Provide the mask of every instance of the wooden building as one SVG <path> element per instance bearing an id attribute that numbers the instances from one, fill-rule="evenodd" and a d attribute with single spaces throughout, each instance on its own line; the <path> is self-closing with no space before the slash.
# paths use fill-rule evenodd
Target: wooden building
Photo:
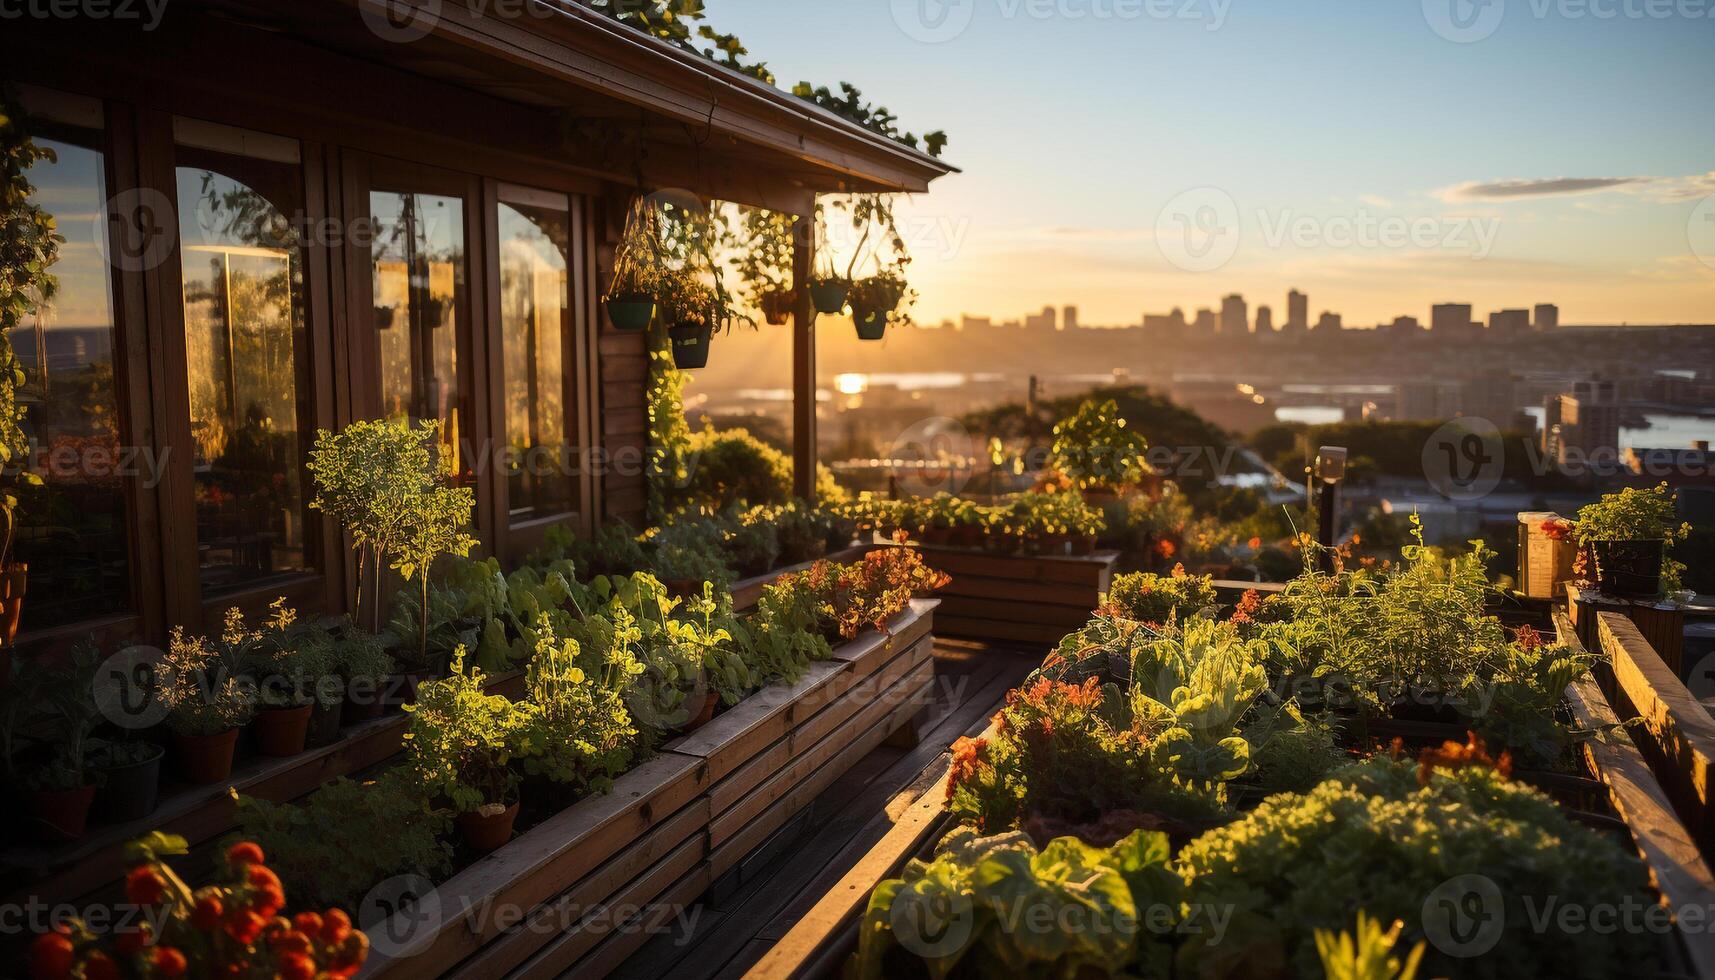
<path id="1" fill-rule="evenodd" d="M 476 530 L 487 553 L 515 560 L 556 523 L 586 529 L 607 518 L 640 519 L 644 503 L 646 341 L 605 324 L 599 300 L 629 204 L 638 193 L 667 189 L 799 215 L 798 276 L 810 270 L 815 195 L 851 191 L 920 192 L 950 168 L 929 156 L 570 0 L 475 4 L 433 0 L 175 0 L 161 9 L 130 5 L 131 16 L 10 18 L 0 36 L 0 64 L 57 160 L 29 171 L 64 237 L 56 302 L 12 337 L 28 373 L 28 424 L 45 488 L 26 505 L 19 555 L 32 565 L 22 644 L 92 636 L 160 641 L 172 625 L 209 629 L 228 605 L 254 609 L 282 594 L 303 609 L 340 610 L 351 595 L 351 550 L 309 500 L 305 455 L 318 430 L 391 413 L 442 419 L 456 438 L 460 478 L 477 488 Z M 815 442 L 813 317 L 805 306 L 794 329 L 797 472 L 807 490 Z M 574 462 L 547 475 L 516 472 L 521 452 Z"/>

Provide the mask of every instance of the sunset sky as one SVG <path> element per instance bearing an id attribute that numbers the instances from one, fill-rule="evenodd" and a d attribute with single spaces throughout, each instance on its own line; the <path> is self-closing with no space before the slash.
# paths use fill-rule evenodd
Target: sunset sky
<path id="1" fill-rule="evenodd" d="M 1312 318 L 1330 308 L 1365 326 L 1444 301 L 1473 302 L 1478 312 L 1557 301 L 1565 323 L 1715 321 L 1715 0 L 1495 0 L 1475 9 L 1464 0 L 757 0 L 708 0 L 710 23 L 739 35 L 781 82 L 851 80 L 917 131 L 944 127 L 952 137 L 947 159 L 964 169 L 903 211 L 925 323 L 967 312 L 1011 318 L 1046 304 L 1079 304 L 1085 323 L 1135 323 L 1143 313 L 1210 306 L 1234 290 L 1282 315 L 1288 288 L 1309 292 Z"/>

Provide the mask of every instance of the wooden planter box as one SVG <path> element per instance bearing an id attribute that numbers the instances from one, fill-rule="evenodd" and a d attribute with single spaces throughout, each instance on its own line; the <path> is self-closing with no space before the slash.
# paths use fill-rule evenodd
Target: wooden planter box
<path id="1" fill-rule="evenodd" d="M 669 743 L 658 756 L 617 780 L 612 793 L 580 802 L 530 830 L 435 889 L 431 896 L 367 930 L 375 949 L 361 976 L 399 978 L 458 976 L 557 977 L 573 969 L 578 976 L 602 976 L 649 937 L 658 917 L 670 919 L 868 752 L 917 715 L 933 683 L 932 636 L 935 602 L 919 600 L 890 624 L 890 636 L 872 632 L 836 649 L 834 658 L 814 665 L 797 684 L 767 687 L 690 735 Z"/>
<path id="2" fill-rule="evenodd" d="M 735 582 L 730 589 L 736 610 L 743 611 L 753 608 L 759 599 L 764 587 L 774 583 L 780 576 L 809 569 L 820 559 L 838 563 L 847 563 L 861 559 L 870 549 L 865 546 L 855 546 L 830 553 L 823 558 L 776 569 L 765 574 Z"/>
<path id="3" fill-rule="evenodd" d="M 936 594 L 943 601 L 936 617 L 936 633 L 944 637 L 1045 646 L 1056 644 L 1061 638 L 1085 624 L 1109 587 L 1119 553 L 1101 552 L 1085 557 L 1009 556 L 970 550 L 919 546 L 925 564 L 952 576 L 951 584 Z"/>

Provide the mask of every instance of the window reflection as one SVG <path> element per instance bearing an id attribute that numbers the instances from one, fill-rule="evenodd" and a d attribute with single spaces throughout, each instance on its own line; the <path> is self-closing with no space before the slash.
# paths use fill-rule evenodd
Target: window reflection
<path id="1" fill-rule="evenodd" d="M 26 174 L 34 189 L 30 199 L 50 212 L 66 237 L 52 270 L 58 289 L 50 301 L 12 330 L 10 339 L 25 371 L 26 383 L 18 393 L 32 450 L 28 466 L 43 479 L 42 487 L 21 486 L 16 557 L 29 565 L 30 596 L 24 607 L 21 630 L 31 631 L 130 611 L 130 559 L 122 468 L 148 462 L 122 453 L 113 360 L 114 324 L 109 272 L 92 231 L 104 227 L 106 192 L 101 132 L 34 121 L 37 143 L 53 151 L 54 158 L 37 161 Z"/>
<path id="2" fill-rule="evenodd" d="M 302 463 L 300 390 L 307 390 L 301 243 L 288 215 L 301 214 L 301 175 L 298 164 L 180 146 L 177 172 L 190 413 L 193 444 L 198 545 L 204 596 L 256 585 L 276 575 L 308 570 Z"/>
<path id="3" fill-rule="evenodd" d="M 443 437 L 454 452 L 455 471 L 464 471 L 459 455 L 459 394 L 457 368 L 457 337 L 462 325 L 465 290 L 463 201 L 453 197 L 377 191 L 369 195 L 377 234 L 373 249 L 374 324 L 379 336 L 382 412 L 388 417 L 400 415 L 415 419 L 440 419 L 445 423 Z"/>
<path id="4" fill-rule="evenodd" d="M 504 350 L 505 433 L 509 446 L 508 501 L 513 524 L 569 513 L 577 509 L 567 430 L 566 396 L 568 283 L 566 258 L 568 219 L 567 211 L 521 204 L 499 204 L 500 311 Z"/>

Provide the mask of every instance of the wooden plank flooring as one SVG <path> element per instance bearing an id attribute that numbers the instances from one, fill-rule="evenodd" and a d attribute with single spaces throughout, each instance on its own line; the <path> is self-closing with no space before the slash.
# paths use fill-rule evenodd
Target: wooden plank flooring
<path id="1" fill-rule="evenodd" d="M 706 980 L 739 976 L 762 956 L 819 897 L 886 832 L 903 807 L 942 771 L 936 764 L 957 737 L 982 731 L 1008 691 L 1040 662 L 1046 648 L 1002 647 L 937 638 L 934 652 L 936 676 L 933 700 L 918 724 L 916 745 L 888 744 L 874 750 L 738 867 L 713 883 L 700 902 L 675 917 L 611 975 L 628 980 Z"/>

